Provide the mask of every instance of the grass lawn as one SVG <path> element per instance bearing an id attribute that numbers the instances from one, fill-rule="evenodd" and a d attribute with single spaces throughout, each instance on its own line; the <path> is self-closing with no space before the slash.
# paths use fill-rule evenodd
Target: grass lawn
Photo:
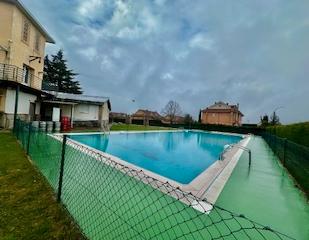
<path id="1" fill-rule="evenodd" d="M 23 239 L 85 239 L 65 211 L 56 201 L 54 196 L 53 191 L 49 185 L 28 160 L 24 152 L 16 141 L 15 137 L 10 132 L 0 132 L 0 239 L 4 240 Z"/>
<path id="2" fill-rule="evenodd" d="M 155 126 L 149 126 L 130 124 L 113 124 L 111 128 L 111 131 L 140 131 L 159 130 L 165 130 L 174 129 L 172 128 L 163 127 Z M 96 127 L 94 128 L 77 127 L 73 129 L 69 132 L 100 132 L 101 130 L 101 129 Z"/>

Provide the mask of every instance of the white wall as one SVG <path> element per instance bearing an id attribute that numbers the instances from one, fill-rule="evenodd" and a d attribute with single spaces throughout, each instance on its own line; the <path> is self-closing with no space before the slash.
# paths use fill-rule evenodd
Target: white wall
<path id="1" fill-rule="evenodd" d="M 85 104 L 79 104 L 74 106 L 74 121 L 94 121 L 99 120 L 99 106 L 95 105 Z"/>
<path id="2" fill-rule="evenodd" d="M 61 116 L 70 117 L 71 119 L 71 107 L 73 106 L 69 105 L 64 105 L 64 104 L 60 106 L 61 110 Z"/>
<path id="3" fill-rule="evenodd" d="M 108 103 L 106 101 L 102 106 L 102 120 L 105 121 L 109 121 L 109 112 L 110 112 L 108 107 Z"/>
<path id="4" fill-rule="evenodd" d="M 36 115 L 40 115 L 41 104 L 38 102 L 36 102 L 35 109 L 35 113 Z"/>
<path id="5" fill-rule="evenodd" d="M 30 103 L 35 103 L 36 99 L 37 101 L 37 96 L 31 94 L 25 93 L 20 90 L 19 94 L 18 105 L 18 114 L 29 114 L 30 107 Z M 6 92 L 5 107 L 5 113 L 12 114 L 14 114 L 15 104 L 15 94 L 16 94 L 15 90 L 9 89 L 8 88 Z"/>
<path id="6" fill-rule="evenodd" d="M 4 112 L 5 108 L 5 103 L 6 93 L 6 89 L 2 88 L 0 88 L 0 111 Z"/>

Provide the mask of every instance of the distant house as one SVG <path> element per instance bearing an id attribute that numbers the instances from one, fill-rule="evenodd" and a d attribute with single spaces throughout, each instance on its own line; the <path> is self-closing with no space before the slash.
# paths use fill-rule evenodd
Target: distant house
<path id="1" fill-rule="evenodd" d="M 175 116 L 172 122 L 172 124 L 184 124 L 185 120 L 186 119 L 182 116 Z M 162 123 L 166 124 L 170 124 L 171 122 L 171 121 L 169 116 L 165 116 L 162 120 Z"/>
<path id="2" fill-rule="evenodd" d="M 239 108 L 239 104 L 235 105 L 230 105 L 221 101 L 220 101 L 202 110 L 201 111 L 201 123 L 206 124 L 231 125 L 229 126 L 240 126 L 242 122 L 242 118 L 244 115 L 240 112 Z"/>
<path id="3" fill-rule="evenodd" d="M 140 109 L 131 115 L 131 123 L 134 124 L 146 125 L 159 124 L 161 123 L 163 117 L 158 113 L 158 112 L 146 110 Z"/>
<path id="4" fill-rule="evenodd" d="M 76 94 L 72 94 L 57 92 L 47 92 L 49 96 L 43 97 L 41 105 L 41 120 L 46 121 L 59 121 L 58 119 L 62 117 L 68 117 L 71 122 L 71 127 L 81 126 L 92 127 L 98 127 L 105 128 L 109 122 L 109 113 L 111 109 L 111 106 L 109 98 L 103 97 L 80 95 Z"/>
<path id="5" fill-rule="evenodd" d="M 129 115 L 125 113 L 115 112 L 110 112 L 109 117 L 109 121 L 115 123 L 129 123 L 129 119 L 130 117 Z"/>

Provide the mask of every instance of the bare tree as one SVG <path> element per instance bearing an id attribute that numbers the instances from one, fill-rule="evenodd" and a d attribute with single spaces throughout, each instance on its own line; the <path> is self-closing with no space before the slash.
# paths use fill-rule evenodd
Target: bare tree
<path id="1" fill-rule="evenodd" d="M 175 101 L 170 100 L 166 105 L 162 111 L 162 113 L 170 122 L 170 124 L 173 124 L 174 121 L 177 115 L 178 116 L 182 114 L 182 113 L 180 105 Z"/>

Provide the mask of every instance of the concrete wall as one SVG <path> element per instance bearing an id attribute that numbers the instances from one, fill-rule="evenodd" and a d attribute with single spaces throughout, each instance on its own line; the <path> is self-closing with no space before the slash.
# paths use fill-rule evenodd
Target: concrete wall
<path id="1" fill-rule="evenodd" d="M 63 104 L 61 105 L 60 106 L 61 112 L 61 116 L 67 117 L 71 118 L 71 105 Z"/>
<path id="2" fill-rule="evenodd" d="M 35 115 L 40 115 L 41 102 L 40 104 L 40 102 L 36 102 L 35 109 Z"/>
<path id="3" fill-rule="evenodd" d="M 14 7 L 13 15 L 12 40 L 13 40 L 11 52 L 11 64 L 22 68 L 24 63 L 30 67 L 34 70 L 33 73 L 34 75 L 39 77 L 41 79 L 33 79 L 32 85 L 34 88 L 41 89 L 41 86 L 43 74 L 45 47 L 46 40 L 31 23 L 30 26 L 30 33 L 29 42 L 22 41 L 22 35 L 23 23 L 26 18 L 29 21 L 22 13 L 18 8 Z M 39 34 L 40 38 L 40 46 L 39 51 L 35 50 L 35 44 L 36 34 Z M 29 56 L 38 56 L 42 58 L 40 63 L 38 59 L 29 63 Z"/>
<path id="4" fill-rule="evenodd" d="M 5 108 L 6 91 L 6 89 L 4 88 L 0 88 L 0 112 L 4 112 Z"/>
<path id="5" fill-rule="evenodd" d="M 61 111 L 61 117 L 67 117 L 71 118 L 72 105 L 73 107 L 73 123 L 74 127 L 100 127 L 104 126 L 104 127 L 108 124 L 109 118 L 109 111 L 107 102 L 102 105 L 97 105 L 89 103 L 80 104 L 76 103 L 70 104 L 61 104 L 57 103 L 53 104 L 51 103 L 47 106 L 44 102 L 43 109 L 43 116 L 44 120 L 47 119 L 51 120 L 52 112 L 52 106 L 60 107 Z"/>
<path id="6" fill-rule="evenodd" d="M 4 2 L 0 2 L 0 45 L 6 48 L 9 48 L 9 40 L 11 39 L 13 15 L 13 9 L 12 5 Z M 8 63 L 6 62 L 8 59 L 6 57 L 5 51 L 1 50 L 0 51 L 0 62 L 3 63 Z"/>
<path id="7" fill-rule="evenodd" d="M 1 112 L 0 113 L 0 128 L 11 129 L 13 128 L 14 120 L 14 114 L 8 114 Z M 24 121 L 29 121 L 29 115 L 25 114 L 17 114 L 18 118 Z"/>
<path id="8" fill-rule="evenodd" d="M 41 89 L 42 80 L 43 74 L 43 70 L 45 50 L 45 44 L 46 40 L 44 37 L 15 5 L 8 3 L 0 2 L 0 14 L 1 18 L 0 23 L 0 44 L 6 47 L 9 47 L 9 41 L 11 41 L 9 53 L 5 59 L 2 51 L 0 51 L 0 62 L 9 64 L 14 65 L 22 69 L 24 64 L 28 65 L 33 71 L 32 73 L 39 78 L 32 79 L 31 86 L 38 89 Z M 23 42 L 22 37 L 23 23 L 26 18 L 30 23 L 30 36 L 28 42 Z M 36 34 L 39 34 L 40 38 L 40 46 L 39 51 L 35 50 L 35 44 Z M 29 56 L 37 56 L 41 57 L 41 62 L 39 63 L 38 59 L 29 63 Z"/>
<path id="9" fill-rule="evenodd" d="M 109 119 L 109 111 L 107 103 L 105 103 L 101 106 L 97 105 L 85 104 L 76 104 L 74 105 L 73 116 L 73 120 L 76 121 L 99 121 L 103 120 L 104 121 L 108 121 Z M 61 116 L 71 117 L 71 111 L 72 105 L 66 104 L 62 104 L 60 105 L 61 111 Z"/>
<path id="10" fill-rule="evenodd" d="M 30 103 L 35 103 L 37 99 L 37 96 L 20 91 L 19 93 L 18 106 L 18 114 L 29 114 L 30 107 Z M 8 114 L 14 114 L 15 106 L 15 99 L 16 91 L 12 89 L 7 89 L 6 93 L 5 108 L 4 112 Z"/>
<path id="11" fill-rule="evenodd" d="M 202 123 L 205 124 L 211 124 L 230 125 L 241 125 L 241 117 L 239 114 L 235 113 L 219 113 L 221 112 L 213 113 L 203 112 L 202 115 Z"/>
<path id="12" fill-rule="evenodd" d="M 105 121 L 109 121 L 109 115 L 110 111 L 108 107 L 108 103 L 106 102 L 102 105 L 101 109 L 102 108 L 101 112 L 102 116 L 101 114 L 101 120 Z"/>
<path id="13" fill-rule="evenodd" d="M 14 114 L 15 108 L 15 97 L 16 93 L 15 89 L 0 89 L 0 92 L 4 93 L 4 95 L 0 96 L 0 127 L 4 128 L 8 128 L 8 129 L 13 127 Z M 30 103 L 35 103 L 35 114 L 39 116 L 40 108 L 40 103 L 36 102 L 37 98 L 37 96 L 20 91 L 19 93 L 18 106 L 18 111 L 17 113 L 19 118 L 23 120 L 28 121 L 30 120 Z"/>

